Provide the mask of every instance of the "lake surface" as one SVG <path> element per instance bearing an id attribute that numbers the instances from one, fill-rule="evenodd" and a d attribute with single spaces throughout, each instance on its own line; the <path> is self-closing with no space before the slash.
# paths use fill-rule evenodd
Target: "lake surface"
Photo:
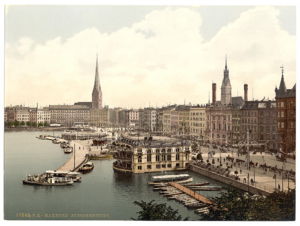
<path id="1" fill-rule="evenodd" d="M 129 220 L 138 216 L 135 213 L 141 209 L 132 203 L 137 200 L 164 202 L 178 210 L 181 217 L 189 217 L 189 220 L 199 220 L 200 216 L 189 210 L 178 202 L 169 200 L 153 190 L 147 183 L 153 175 L 157 175 L 159 173 L 147 174 L 133 174 L 127 175 L 115 173 L 112 168 L 112 164 L 114 160 L 94 160 L 95 169 L 89 174 L 82 175 L 82 183 L 76 183 L 72 186 L 60 187 L 43 187 L 24 185 L 21 183 L 27 174 L 38 174 L 51 169 L 56 169 L 62 165 L 70 156 L 64 153 L 58 144 L 54 144 L 48 140 L 40 140 L 35 137 L 41 134 L 47 134 L 39 131 L 35 132 L 21 131 L 23 132 L 4 132 L 4 149 L 5 153 L 4 160 L 5 173 L 4 178 L 4 211 L 5 219 L 14 219 L 31 220 L 35 219 L 39 220 L 43 219 L 88 220 Z M 222 184 L 192 172 L 187 172 L 194 178 L 194 182 L 204 182 L 208 181 L 212 185 L 222 185 Z M 213 197 L 219 194 L 219 192 L 211 191 L 201 191 L 200 193 L 208 197 Z M 180 172 L 169 172 L 166 174 L 175 174 Z M 59 135 L 58 131 L 55 135 Z"/>

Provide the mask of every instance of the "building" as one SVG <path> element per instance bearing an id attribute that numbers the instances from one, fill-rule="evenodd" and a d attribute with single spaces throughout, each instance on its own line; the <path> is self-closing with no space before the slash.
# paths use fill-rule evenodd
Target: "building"
<path id="1" fill-rule="evenodd" d="M 205 136 L 206 124 L 206 110 L 205 106 L 194 106 L 190 108 L 189 115 L 189 123 L 190 133 L 189 131 L 190 136 L 194 137 L 201 140 L 204 140 Z"/>
<path id="2" fill-rule="evenodd" d="M 277 127 L 279 139 L 279 148 L 282 152 L 287 153 L 292 153 L 296 151 L 296 139 L 295 135 L 296 131 L 296 83 L 292 89 L 287 89 L 285 84 L 283 66 L 282 68 L 282 75 L 280 83 L 279 89 L 275 88 L 276 99 L 277 111 Z"/>
<path id="3" fill-rule="evenodd" d="M 189 118 L 190 114 L 190 106 L 184 105 L 180 105 L 176 107 L 175 110 L 177 113 L 177 117 L 174 117 L 174 118 L 176 121 L 175 122 L 178 128 L 177 133 L 177 135 L 185 136 L 189 136 L 190 134 L 190 122 Z M 171 116 L 171 123 L 172 125 L 172 120 L 173 118 Z"/>
<path id="4" fill-rule="evenodd" d="M 223 80 L 221 90 L 221 101 L 216 101 L 216 93 L 217 87 L 216 83 L 212 83 L 212 104 L 207 105 L 206 112 L 206 125 L 205 140 L 216 144 L 223 145 L 230 144 L 234 142 L 237 142 L 240 136 L 239 133 L 239 119 L 236 118 L 240 115 L 237 112 L 242 106 L 244 102 L 242 97 L 231 97 L 231 87 L 228 68 L 226 59 L 225 63 L 225 67 L 223 75 Z M 245 94 L 247 97 L 247 92 Z"/>
<path id="5" fill-rule="evenodd" d="M 29 121 L 32 123 L 37 123 L 37 108 L 29 108 Z"/>
<path id="6" fill-rule="evenodd" d="M 50 124 L 51 120 L 51 115 L 49 109 L 50 108 L 43 108 L 41 109 L 37 109 L 37 124 L 41 123 L 46 124 L 44 123 Z"/>
<path id="7" fill-rule="evenodd" d="M 241 124 L 240 129 L 240 134 L 241 140 L 246 141 L 247 131 L 249 132 L 249 137 L 250 141 L 259 144 L 263 144 L 263 147 L 275 151 L 278 147 L 277 143 L 278 139 L 277 132 L 277 114 L 276 105 L 275 101 L 267 100 L 269 101 L 262 100 L 260 101 L 247 101 L 244 105 L 241 110 L 240 119 Z"/>
<path id="8" fill-rule="evenodd" d="M 105 127 L 109 127 L 109 109 L 107 108 L 103 108 L 101 109 L 90 109 L 90 125 L 93 126 L 105 128 Z"/>
<path id="9" fill-rule="evenodd" d="M 141 127 L 143 130 L 148 132 L 152 132 L 156 131 L 157 123 L 157 113 L 156 109 L 152 108 L 145 108 L 139 112 L 139 122 L 140 120 Z"/>
<path id="10" fill-rule="evenodd" d="M 94 85 L 92 93 L 92 108 L 95 109 L 101 109 L 102 107 L 102 92 L 100 84 L 98 69 L 98 57 L 97 55 L 96 63 L 95 78 Z"/>
<path id="11" fill-rule="evenodd" d="M 60 124 L 66 126 L 72 126 L 75 124 L 89 124 L 90 120 L 90 110 L 87 106 L 83 105 L 49 105 L 50 117 L 50 123 L 55 123 Z"/>
<path id="12" fill-rule="evenodd" d="M 191 147 L 189 143 L 164 137 L 151 137 L 145 138 L 140 140 L 138 137 L 128 136 L 121 136 L 115 143 L 116 153 L 113 157 L 117 160 L 113 164 L 114 170 L 123 172 L 134 173 L 156 172 L 176 170 L 183 170 L 187 169 L 190 158 Z"/>
<path id="13" fill-rule="evenodd" d="M 23 122 L 29 122 L 30 120 L 30 116 L 29 109 L 28 107 L 24 107 L 20 106 L 21 107 L 16 107 L 15 111 L 16 115 L 16 121 Z"/>
<path id="14" fill-rule="evenodd" d="M 138 128 L 139 122 L 139 110 L 137 109 L 131 109 L 129 110 L 128 111 L 128 121 L 129 127 L 136 128 Z"/>

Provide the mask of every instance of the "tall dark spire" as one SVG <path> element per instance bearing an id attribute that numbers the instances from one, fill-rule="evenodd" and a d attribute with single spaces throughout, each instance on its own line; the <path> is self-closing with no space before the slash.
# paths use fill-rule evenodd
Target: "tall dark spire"
<path id="1" fill-rule="evenodd" d="M 284 79 L 284 68 L 282 65 L 281 67 L 282 71 L 281 69 L 282 75 L 280 84 L 279 89 L 280 92 L 286 92 L 286 87 Z"/>
<path id="2" fill-rule="evenodd" d="M 97 53 L 96 61 L 95 78 L 94 82 L 94 86 L 92 94 L 92 108 L 101 109 L 102 107 L 102 93 L 100 84 L 98 68 L 98 55 Z"/>

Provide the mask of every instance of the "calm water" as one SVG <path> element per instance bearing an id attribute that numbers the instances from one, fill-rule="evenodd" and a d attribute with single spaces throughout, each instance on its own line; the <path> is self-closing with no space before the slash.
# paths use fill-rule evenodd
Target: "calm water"
<path id="1" fill-rule="evenodd" d="M 41 132 L 24 132 L 6 132 L 4 142 L 5 150 L 4 203 L 5 219 L 79 219 L 128 220 L 132 217 L 136 217 L 139 208 L 132 203 L 136 200 L 142 200 L 149 201 L 154 199 L 159 202 L 167 202 L 167 204 L 178 210 L 180 214 L 184 217 L 188 216 L 190 220 L 198 220 L 200 217 L 176 201 L 171 201 L 155 192 L 146 184 L 154 174 L 139 174 L 127 175 L 114 173 L 112 167 L 113 160 L 106 160 L 94 161 L 95 169 L 90 173 L 82 176 L 82 183 L 76 183 L 72 186 L 62 187 L 40 187 L 25 185 L 22 184 L 22 180 L 27 174 L 40 173 L 50 169 L 55 169 L 62 165 L 69 157 L 61 149 L 58 145 L 46 140 L 40 140 L 35 137 L 41 134 Z M 193 177 L 195 182 L 201 182 L 208 181 L 213 185 L 221 185 L 221 184 L 196 174 L 189 172 Z M 201 192 L 201 193 L 209 197 L 216 196 L 218 192 Z"/>

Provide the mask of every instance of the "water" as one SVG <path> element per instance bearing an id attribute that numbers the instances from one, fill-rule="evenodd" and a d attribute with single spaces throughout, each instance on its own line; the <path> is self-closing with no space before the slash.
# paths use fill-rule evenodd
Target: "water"
<path id="1" fill-rule="evenodd" d="M 115 173 L 112 168 L 112 164 L 114 160 L 103 160 L 93 161 L 95 166 L 94 170 L 90 173 L 82 176 L 82 183 L 76 183 L 72 186 L 63 187 L 43 187 L 23 185 L 22 180 L 28 174 L 40 173 L 50 169 L 55 169 L 62 165 L 70 156 L 65 154 L 58 145 L 46 140 L 42 140 L 35 138 L 42 132 L 6 132 L 4 140 L 5 153 L 4 202 L 5 219 L 20 219 L 24 220 L 29 219 L 70 219 L 74 220 L 79 219 L 90 220 L 129 220 L 138 216 L 135 213 L 141 209 L 132 203 L 137 200 L 164 202 L 178 210 L 180 215 L 184 217 L 189 217 L 189 220 L 197 220 L 201 218 L 192 211 L 194 210 L 189 210 L 181 204 L 175 201 L 171 201 L 160 195 L 158 191 L 153 191 L 151 186 L 146 183 L 150 181 L 153 174 L 131 174 L 127 175 Z M 222 184 L 201 176 L 192 172 L 187 172 L 194 177 L 194 182 L 203 182 L 207 181 L 214 185 L 222 185 Z M 201 191 L 200 193 L 208 197 L 216 196 L 220 192 L 210 191 Z"/>

